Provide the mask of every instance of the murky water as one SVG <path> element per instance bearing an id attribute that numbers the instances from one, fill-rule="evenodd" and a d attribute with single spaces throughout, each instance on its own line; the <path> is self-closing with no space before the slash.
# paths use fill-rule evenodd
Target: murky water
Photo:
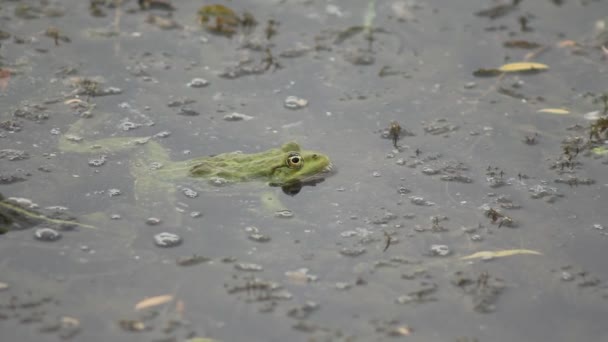
<path id="1" fill-rule="evenodd" d="M 65 1 L 5 1 L 0 3 L 0 194 L 26 199 L 53 212 L 76 217 L 83 227 L 56 229 L 61 237 L 44 242 L 34 236 L 45 224 L 0 235 L 0 333 L 3 341 L 37 341 L 41 339 L 171 341 L 205 338 L 221 341 L 380 341 L 398 338 L 420 341 L 604 341 L 608 336 L 603 320 L 608 310 L 608 271 L 604 259 L 608 228 L 605 200 L 608 193 L 608 156 L 591 150 L 605 145 L 603 134 L 589 144 L 590 128 L 605 109 L 605 1 L 376 1 L 226 1 L 240 21 L 232 28 L 226 16 L 200 25 L 196 15 L 202 2 L 175 1 L 171 12 L 163 1 L 143 1 L 145 10 L 135 1 Z M 239 150 L 249 153 L 263 151 L 291 141 L 329 155 L 337 171 L 330 177 L 291 196 L 274 187 L 249 183 L 217 187 L 190 178 L 158 186 L 151 196 L 137 192 L 143 180 L 133 176 L 131 165 L 139 160 L 155 161 L 151 146 L 161 145 L 173 161 Z M 473 77 L 475 70 L 498 68 L 505 63 L 534 61 L 550 67 L 542 72 Z M 137 137 L 154 137 L 129 148 L 117 143 L 114 150 L 62 148 L 62 138 L 73 144 Z M 392 121 L 402 127 L 395 147 L 387 133 Z M 567 109 L 566 115 L 538 112 L 547 109 Z M 461 258 L 485 251 L 494 258 Z M 530 49 L 504 47 L 506 42 L 519 46 L 541 44 Z M 252 28 L 245 12 L 258 22 Z"/>

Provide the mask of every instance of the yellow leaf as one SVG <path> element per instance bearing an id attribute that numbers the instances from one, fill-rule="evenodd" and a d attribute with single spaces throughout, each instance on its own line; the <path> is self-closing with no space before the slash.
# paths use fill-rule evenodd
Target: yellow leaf
<path id="1" fill-rule="evenodd" d="M 488 259 L 500 257 L 513 256 L 511 255 L 525 254 L 542 255 L 542 253 L 533 250 L 521 249 L 514 249 L 510 250 L 488 251 L 482 251 L 474 253 L 470 255 L 459 258 L 462 260 L 479 259 L 479 258 L 484 259 Z"/>
<path id="2" fill-rule="evenodd" d="M 570 113 L 567 109 L 559 108 L 544 108 L 537 111 L 540 113 L 545 113 L 554 114 L 565 115 Z"/>
<path id="3" fill-rule="evenodd" d="M 161 296 L 150 297 L 143 300 L 139 302 L 135 305 L 135 310 L 140 310 L 160 305 L 168 302 L 174 299 L 172 295 L 159 295 Z"/>
<path id="4" fill-rule="evenodd" d="M 594 154 L 599 155 L 604 155 L 608 154 L 608 148 L 607 148 L 603 146 L 599 146 L 599 147 L 592 148 L 591 150 Z"/>
<path id="5" fill-rule="evenodd" d="M 520 72 L 531 71 L 544 70 L 549 68 L 547 65 L 539 63 L 529 62 L 518 62 L 514 63 L 511 63 L 503 65 L 497 69 L 503 72 Z"/>

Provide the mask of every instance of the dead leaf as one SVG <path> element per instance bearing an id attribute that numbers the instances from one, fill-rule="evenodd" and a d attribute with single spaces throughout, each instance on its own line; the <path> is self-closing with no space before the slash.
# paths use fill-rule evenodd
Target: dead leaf
<path id="1" fill-rule="evenodd" d="M 556 114 L 561 115 L 565 115 L 570 113 L 567 109 L 559 108 L 544 108 L 539 110 L 536 112 L 543 113 Z"/>
<path id="2" fill-rule="evenodd" d="M 549 68 L 547 65 L 541 63 L 529 62 L 517 62 L 515 63 L 509 63 L 501 66 L 497 69 L 502 72 L 525 72 L 545 70 Z"/>
<path id="3" fill-rule="evenodd" d="M 136 311 L 164 304 L 173 300 L 173 296 L 171 295 L 159 295 L 161 296 L 150 297 L 143 300 L 137 303 L 134 308 Z"/>
<path id="4" fill-rule="evenodd" d="M 556 45 L 560 48 L 569 47 L 573 47 L 578 45 L 575 41 L 571 40 L 564 40 L 562 41 L 561 41 Z"/>
<path id="5" fill-rule="evenodd" d="M 503 257 L 521 254 L 543 255 L 542 253 L 533 250 L 521 249 L 512 249 L 510 250 L 488 251 L 482 251 L 474 253 L 470 255 L 459 258 L 462 260 L 479 259 L 487 259 Z"/>
<path id="6" fill-rule="evenodd" d="M 11 74 L 10 70 L 6 69 L 0 68 L 0 90 L 4 92 L 8 86 L 10 79 Z"/>

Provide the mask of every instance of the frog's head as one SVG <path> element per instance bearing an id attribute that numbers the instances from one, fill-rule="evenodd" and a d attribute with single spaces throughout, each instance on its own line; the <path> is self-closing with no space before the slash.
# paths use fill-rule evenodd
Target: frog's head
<path id="1" fill-rule="evenodd" d="M 282 158 L 277 165 L 273 166 L 270 184 L 277 186 L 283 186 L 298 183 L 305 183 L 312 182 L 316 180 L 324 178 L 332 172 L 332 164 L 329 157 L 319 152 L 313 151 L 301 150 L 298 144 L 294 142 L 285 143 L 281 148 L 282 153 Z"/>

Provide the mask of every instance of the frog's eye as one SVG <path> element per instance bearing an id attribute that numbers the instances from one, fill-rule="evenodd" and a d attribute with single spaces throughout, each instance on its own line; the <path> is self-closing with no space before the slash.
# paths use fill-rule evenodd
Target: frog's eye
<path id="1" fill-rule="evenodd" d="M 300 169 L 303 165 L 303 161 L 302 157 L 297 153 L 293 152 L 288 155 L 287 160 L 286 162 L 288 167 L 294 169 Z"/>

